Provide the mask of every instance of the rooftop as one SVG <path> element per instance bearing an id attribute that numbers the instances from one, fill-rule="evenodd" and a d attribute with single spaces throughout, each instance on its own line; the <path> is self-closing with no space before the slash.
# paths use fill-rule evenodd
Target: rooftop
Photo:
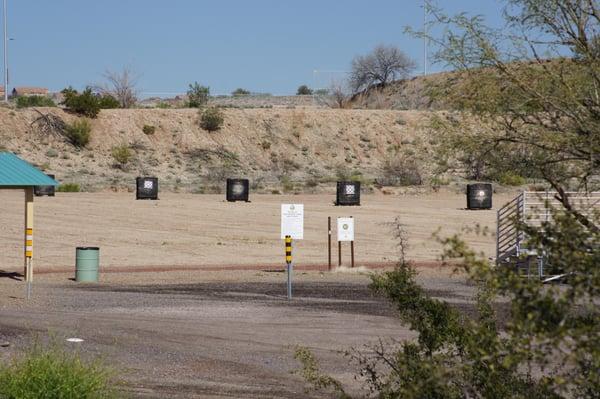
<path id="1" fill-rule="evenodd" d="M 44 173 L 27 162 L 23 160 L 14 154 L 9 152 L 0 152 L 0 187 L 21 187 L 44 186 L 57 186 L 58 184 L 55 180 L 49 177 Z"/>

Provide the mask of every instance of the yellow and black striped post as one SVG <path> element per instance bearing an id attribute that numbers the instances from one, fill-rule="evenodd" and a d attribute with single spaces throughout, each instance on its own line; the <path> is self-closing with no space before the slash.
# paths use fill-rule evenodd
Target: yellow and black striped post
<path id="1" fill-rule="evenodd" d="M 25 257 L 28 258 L 32 258 L 33 256 L 33 230 L 32 228 L 28 228 L 26 229 L 25 238 Z"/>
<path id="2" fill-rule="evenodd" d="M 292 238 L 288 234 L 285 238 L 285 251 L 286 255 L 287 275 L 287 298 L 289 301 L 292 297 L 292 242 Z"/>
<path id="3" fill-rule="evenodd" d="M 34 226 L 33 219 L 33 200 L 34 196 L 33 187 L 27 187 L 25 190 L 25 238 L 24 242 L 25 268 L 25 279 L 27 283 L 26 288 L 26 294 L 28 300 L 31 295 L 31 286 L 33 278 L 33 230 Z"/>
<path id="4" fill-rule="evenodd" d="M 285 241 L 285 245 L 286 263 L 288 264 L 292 263 L 292 240 L 291 236 L 286 236 Z"/>

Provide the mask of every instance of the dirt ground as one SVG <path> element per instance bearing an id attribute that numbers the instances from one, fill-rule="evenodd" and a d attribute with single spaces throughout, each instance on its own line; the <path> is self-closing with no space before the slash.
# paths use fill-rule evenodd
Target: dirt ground
<path id="1" fill-rule="evenodd" d="M 90 357 L 101 356 L 119 371 L 133 397 L 152 398 L 240 397 L 255 398 L 301 398 L 323 396 L 305 392 L 305 381 L 291 372 L 300 366 L 292 357 L 296 346 L 306 346 L 314 352 L 324 370 L 347 384 L 355 393 L 362 385 L 353 379 L 358 369 L 342 353 L 352 348 L 369 354 L 369 346 L 380 339 L 389 342 L 414 336 L 397 318 L 393 307 L 370 291 L 367 266 L 390 266 L 397 258 L 397 249 L 388 224 L 398 215 L 405 224 L 411 246 L 407 256 L 422 265 L 433 262 L 441 251 L 432 236 L 440 227 L 442 236 L 459 232 L 463 227 L 484 226 L 494 228 L 495 211 L 464 211 L 464 195 L 445 193 L 417 196 L 363 195 L 361 207 L 333 207 L 333 195 L 253 195 L 250 203 L 227 203 L 217 195 L 164 194 L 159 201 L 135 201 L 132 193 L 59 193 L 53 198 L 36 198 L 34 252 L 36 273 L 31 300 L 25 301 L 25 283 L 21 280 L 22 263 L 23 193 L 16 191 L 0 191 L 0 333 L 0 341 L 9 341 L 10 347 L 0 349 L 0 359 L 8 359 L 36 342 L 57 341 Z M 357 269 L 328 272 L 314 270 L 327 264 L 327 216 L 355 216 Z M 284 247 L 279 237 L 281 203 L 305 203 L 305 240 L 294 242 L 294 300 L 286 300 L 285 275 L 282 271 Z M 432 266 L 420 268 L 420 280 L 431 295 L 448 301 L 468 314 L 473 312 L 473 287 L 449 271 Z M 99 284 L 79 284 L 73 281 L 75 246 L 92 245 L 101 247 L 101 278 Z M 488 256 L 493 256 L 494 238 L 465 234 L 470 244 Z M 496 195 L 495 206 L 502 205 L 512 195 Z M 65 343 L 70 336 L 84 339 L 80 344 Z M 349 263 L 349 248 L 345 246 L 344 263 Z"/>
<path id="2" fill-rule="evenodd" d="M 229 203 L 224 201 L 224 195 L 160 194 L 160 201 L 135 201 L 133 193 L 57 193 L 55 197 L 35 198 L 34 257 L 36 271 L 61 270 L 74 270 L 76 246 L 100 246 L 101 267 L 114 268 L 161 266 L 183 266 L 282 265 L 285 246 L 279 238 L 280 222 L 280 203 L 305 203 L 305 240 L 294 242 L 294 260 L 297 265 L 327 264 L 327 216 L 333 217 L 334 263 L 336 258 L 335 218 L 339 216 L 354 216 L 356 223 L 356 264 L 396 262 L 397 256 L 396 242 L 391 236 L 390 224 L 397 216 L 405 226 L 409 243 L 408 258 L 418 261 L 430 261 L 438 258 L 441 248 L 432 236 L 439 228 L 441 236 L 447 236 L 478 224 L 495 230 L 496 209 L 512 198 L 512 194 L 495 195 L 493 211 L 465 211 L 465 196 L 442 191 L 428 195 L 363 195 L 361 207 L 333 207 L 334 195 L 251 195 L 251 203 Z M 22 271 L 23 219 L 23 192 L 0 190 L 0 271 Z M 490 257 L 495 255 L 494 237 L 465 233 L 464 238 L 476 249 Z M 350 260 L 350 249 L 347 243 L 343 248 L 343 263 L 348 264 Z"/>
<path id="3" fill-rule="evenodd" d="M 10 347 L 0 349 L 0 359 L 9 359 L 34 343 L 53 341 L 80 352 L 85 357 L 101 357 L 119 372 L 132 396 L 144 398 L 218 398 L 233 397 L 264 398 L 281 397 L 290 398 L 323 397 L 323 394 L 307 393 L 305 381 L 292 372 L 300 367 L 293 357 L 295 347 L 304 346 L 312 350 L 324 370 L 342 381 L 354 392 L 361 390 L 362 383 L 353 379 L 358 369 L 341 352 L 354 349 L 366 353 L 370 352 L 368 345 L 377 343 L 380 338 L 388 343 L 414 335 L 396 319 L 392 306 L 368 290 L 368 275 L 354 271 L 336 272 L 295 272 L 294 277 L 294 300 L 288 301 L 285 296 L 285 274 L 275 272 L 221 271 L 200 273 L 176 272 L 155 273 L 152 283 L 139 283 L 145 273 L 106 273 L 101 284 L 79 284 L 69 280 L 70 274 L 56 273 L 46 275 L 34 284 L 32 300 L 24 301 L 25 284 L 8 275 L 0 276 L 0 341 L 9 341 Z M 420 280 L 431 295 L 444 299 L 468 313 L 473 311 L 473 289 L 461 279 L 441 269 L 421 269 Z M 82 343 L 74 344 L 64 341 L 73 337 L 84 339 Z"/>

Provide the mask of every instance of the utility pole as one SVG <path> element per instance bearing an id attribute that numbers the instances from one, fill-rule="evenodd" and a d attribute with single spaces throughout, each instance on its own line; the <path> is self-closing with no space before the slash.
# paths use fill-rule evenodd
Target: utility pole
<path id="1" fill-rule="evenodd" d="M 7 33 L 7 0 L 3 0 L 3 28 L 4 36 L 3 34 L 4 66 L 4 101 L 8 103 L 8 57 L 7 46 L 8 42 Z"/>
<path id="2" fill-rule="evenodd" d="M 424 44 L 424 76 L 428 75 L 427 74 L 428 54 L 428 48 L 427 27 L 427 13 L 426 0 L 424 0 L 423 3 L 423 23 L 424 41 L 423 46 Z"/>

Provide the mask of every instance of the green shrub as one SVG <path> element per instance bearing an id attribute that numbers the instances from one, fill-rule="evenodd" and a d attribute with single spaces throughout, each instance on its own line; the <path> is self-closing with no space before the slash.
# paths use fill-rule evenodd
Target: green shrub
<path id="1" fill-rule="evenodd" d="M 383 174 L 379 181 L 382 185 L 389 186 L 404 186 L 421 185 L 423 184 L 423 180 L 421 172 L 421 167 L 411 151 L 406 151 L 402 154 L 399 154 L 387 157 L 384 161 L 383 166 Z"/>
<path id="2" fill-rule="evenodd" d="M 113 109 L 120 108 L 121 106 L 120 102 L 114 97 L 112 95 L 108 94 L 103 94 L 102 96 L 98 97 L 98 99 L 99 105 L 101 109 Z"/>
<path id="3" fill-rule="evenodd" d="M 506 171 L 499 176 L 498 180 L 501 184 L 511 186 L 521 186 L 525 184 L 526 182 L 525 178 L 515 173 Z"/>
<path id="4" fill-rule="evenodd" d="M 230 94 L 232 94 L 232 96 L 246 96 L 251 94 L 250 91 L 246 90 L 242 88 L 238 88 Z"/>
<path id="5" fill-rule="evenodd" d="M 152 135 L 154 134 L 156 129 L 155 126 L 151 125 L 144 125 L 142 129 L 144 133 L 144 134 L 148 135 Z"/>
<path id="6" fill-rule="evenodd" d="M 199 108 L 204 106 L 207 104 L 210 94 L 210 89 L 211 88 L 199 85 L 196 81 L 195 83 L 189 85 L 189 89 L 187 93 L 188 99 L 188 103 L 189 107 L 194 108 Z"/>
<path id="7" fill-rule="evenodd" d="M 313 91 L 306 85 L 302 85 L 298 87 L 297 91 L 297 95 L 312 95 L 313 93 Z"/>
<path id="8" fill-rule="evenodd" d="M 57 348 L 45 349 L 35 347 L 20 358 L 16 358 L 5 365 L 0 364 L 0 397 L 9 399 L 26 398 L 68 399 L 89 398 L 115 398 L 120 397 L 115 386 L 120 384 L 114 379 L 115 373 L 110 369 L 97 360 L 90 362 L 85 361 L 76 353 L 71 353 Z"/>
<path id="9" fill-rule="evenodd" d="M 200 122 L 200 126 L 204 129 L 210 132 L 219 130 L 222 126 L 224 122 L 224 116 L 221 110 L 215 107 L 211 107 L 201 111 Z"/>
<path id="10" fill-rule="evenodd" d="M 66 183 L 58 186 L 59 187 L 55 190 L 58 192 L 80 192 L 80 188 L 79 184 L 75 183 Z"/>
<path id="11" fill-rule="evenodd" d="M 130 149 L 127 145 L 123 144 L 123 145 L 116 146 L 112 148 L 111 153 L 113 158 L 120 167 L 122 168 L 128 164 L 131 159 L 133 155 Z"/>
<path id="12" fill-rule="evenodd" d="M 167 102 L 161 101 L 156 104 L 156 108 L 163 109 L 167 109 L 171 108 L 171 105 Z"/>
<path id="13" fill-rule="evenodd" d="M 91 88 L 87 88 L 80 94 L 71 87 L 69 87 L 61 91 L 64 97 L 63 103 L 69 111 L 91 118 L 95 118 L 98 114 L 101 108 L 99 97 L 92 93 Z"/>
<path id="14" fill-rule="evenodd" d="M 52 148 L 51 148 L 46 151 L 46 156 L 52 158 L 58 157 L 59 154 L 57 150 Z"/>
<path id="15" fill-rule="evenodd" d="M 17 108 L 38 107 L 56 107 L 56 105 L 52 99 L 48 97 L 44 96 L 33 95 L 31 96 L 21 96 L 16 98 L 16 104 Z"/>
<path id="16" fill-rule="evenodd" d="M 67 138 L 74 146 L 82 148 L 86 146 L 89 142 L 91 131 L 91 122 L 87 119 L 83 118 L 75 121 L 71 124 L 66 126 L 65 134 Z"/>

